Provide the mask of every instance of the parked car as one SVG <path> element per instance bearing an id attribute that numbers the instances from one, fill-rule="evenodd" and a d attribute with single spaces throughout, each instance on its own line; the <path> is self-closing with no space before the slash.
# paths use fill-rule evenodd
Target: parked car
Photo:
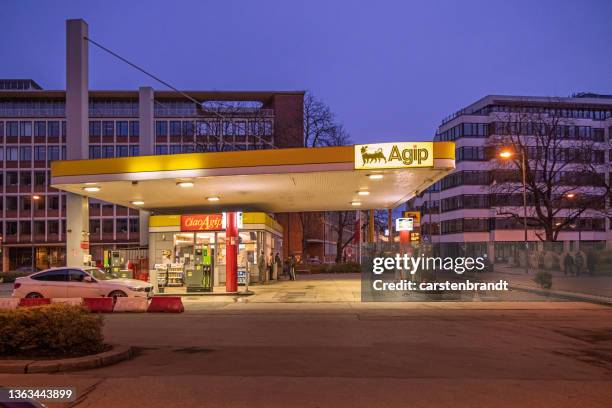
<path id="1" fill-rule="evenodd" d="M 153 287 L 150 283 L 134 279 L 117 279 L 97 268 L 90 267 L 76 268 L 61 267 L 49 269 L 28 276 L 16 278 L 12 297 L 25 298 L 35 298 L 39 297 L 52 298 L 97 297 L 146 297 L 150 295 Z"/>

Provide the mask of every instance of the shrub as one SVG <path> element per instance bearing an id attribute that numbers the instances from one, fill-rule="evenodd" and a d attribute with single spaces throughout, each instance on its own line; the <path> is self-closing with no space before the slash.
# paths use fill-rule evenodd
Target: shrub
<path id="1" fill-rule="evenodd" d="M 102 316 L 90 313 L 82 307 L 60 304 L 54 304 L 47 306 L 20 308 L 14 310 L 0 311 L 0 355 L 23 357 L 37 357 L 41 356 L 60 357 L 78 356 L 97 353 L 104 350 L 103 336 L 102 332 L 103 322 Z"/>
<path id="2" fill-rule="evenodd" d="M 329 267 L 329 272 L 336 273 L 347 273 L 360 272 L 361 270 L 360 264 L 355 262 L 346 262 L 342 263 L 332 264 Z"/>
<path id="3" fill-rule="evenodd" d="M 5 273 L 0 273 L 0 283 L 13 283 L 17 277 L 22 277 L 27 276 L 32 274 L 34 272 L 3 272 Z"/>
<path id="4" fill-rule="evenodd" d="M 552 275 L 550 272 L 546 271 L 540 271 L 535 274 L 533 281 L 541 287 L 541 288 L 546 289 L 550 289 L 552 286 Z"/>

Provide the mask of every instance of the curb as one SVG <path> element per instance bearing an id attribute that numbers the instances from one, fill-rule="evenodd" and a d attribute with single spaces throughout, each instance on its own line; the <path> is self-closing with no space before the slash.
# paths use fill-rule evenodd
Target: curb
<path id="1" fill-rule="evenodd" d="M 51 373 L 89 369 L 102 367 L 118 363 L 118 362 L 130 359 L 133 355 L 132 346 L 114 346 L 111 350 L 94 355 L 72 358 L 53 360 L 0 360 L 0 373 L 21 374 L 44 373 Z"/>
<path id="2" fill-rule="evenodd" d="M 510 288 L 513 289 L 530 293 L 549 296 L 571 301 L 579 301 L 602 305 L 607 306 L 612 306 L 612 299 L 609 299 L 598 296 L 584 295 L 579 294 L 570 292 L 541 289 L 523 286 L 509 285 Z"/>

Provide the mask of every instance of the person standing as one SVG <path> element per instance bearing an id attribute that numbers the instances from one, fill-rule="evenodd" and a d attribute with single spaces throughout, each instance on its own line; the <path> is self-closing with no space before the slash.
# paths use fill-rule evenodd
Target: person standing
<path id="1" fill-rule="evenodd" d="M 265 280 L 266 266 L 265 261 L 264 252 L 262 249 L 258 258 L 258 261 L 257 266 L 258 264 L 259 278 L 259 279 L 262 284 Z"/>
<path id="2" fill-rule="evenodd" d="M 289 264 L 289 268 L 290 280 L 291 280 L 295 281 L 296 279 L 295 271 L 296 263 L 296 259 L 294 255 L 291 255 L 290 261 Z"/>
<path id="3" fill-rule="evenodd" d="M 282 261 L 278 252 L 277 252 L 274 259 L 276 268 L 276 272 L 275 274 L 277 279 L 280 280 L 280 274 L 282 273 L 283 269 L 282 270 L 283 264 L 282 266 Z"/>

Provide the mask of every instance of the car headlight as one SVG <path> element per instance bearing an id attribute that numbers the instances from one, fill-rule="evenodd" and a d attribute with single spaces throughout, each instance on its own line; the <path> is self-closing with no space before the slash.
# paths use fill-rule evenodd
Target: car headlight
<path id="1" fill-rule="evenodd" d="M 143 287 L 129 287 L 130 290 L 135 291 L 139 291 L 137 292 L 143 291 L 146 289 Z"/>

